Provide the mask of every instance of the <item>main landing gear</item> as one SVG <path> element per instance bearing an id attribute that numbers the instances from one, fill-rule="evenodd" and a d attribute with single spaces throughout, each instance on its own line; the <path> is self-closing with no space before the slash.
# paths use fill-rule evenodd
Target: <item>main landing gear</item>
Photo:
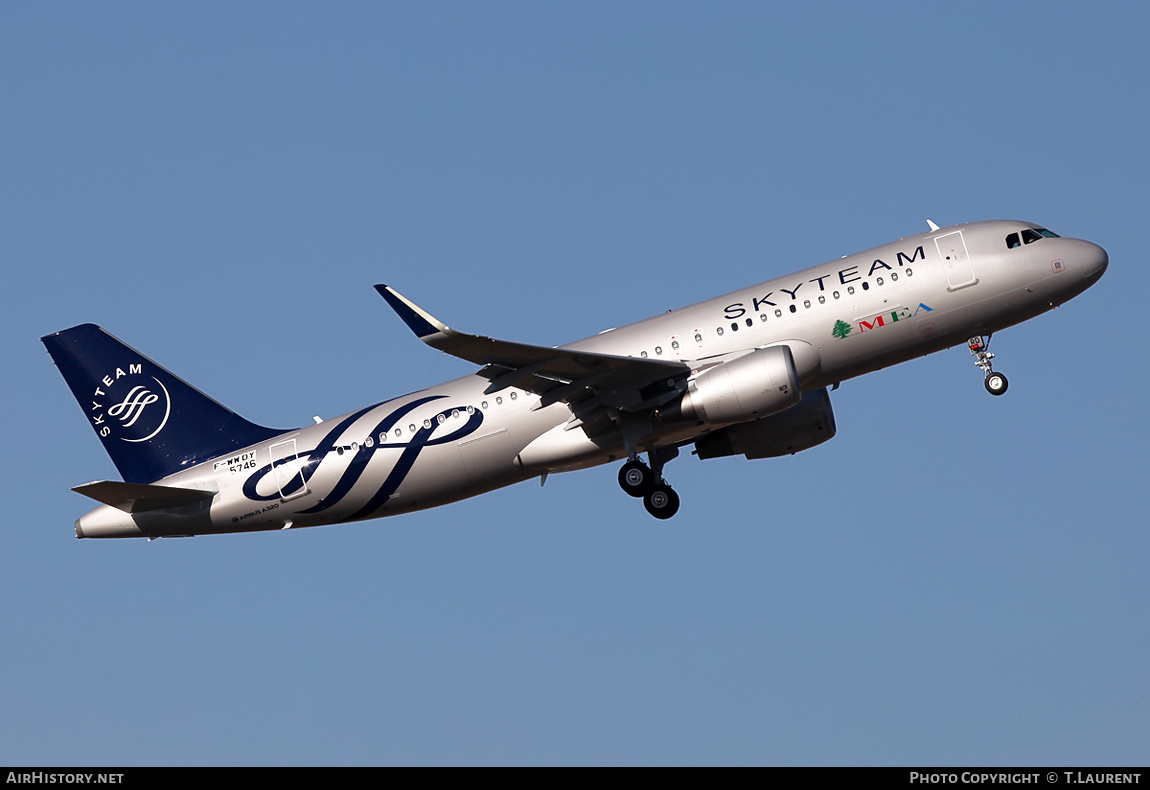
<path id="1" fill-rule="evenodd" d="M 653 466 L 646 465 L 635 456 L 621 468 L 618 476 L 620 487 L 628 494 L 634 497 L 642 497 L 645 509 L 654 517 L 660 519 L 670 519 L 677 511 L 680 504 L 679 497 L 663 479 L 661 473 L 664 464 L 678 455 L 678 449 L 673 447 L 652 451 L 649 455 Z"/>
<path id="2" fill-rule="evenodd" d="M 968 345 L 970 352 L 975 358 L 975 363 L 984 373 L 984 386 L 990 394 L 997 396 L 1004 394 L 1007 390 L 1009 383 L 1005 375 L 992 370 L 991 360 L 996 356 L 988 351 L 990 335 L 984 337 L 980 336 L 973 337 L 968 340 Z"/>

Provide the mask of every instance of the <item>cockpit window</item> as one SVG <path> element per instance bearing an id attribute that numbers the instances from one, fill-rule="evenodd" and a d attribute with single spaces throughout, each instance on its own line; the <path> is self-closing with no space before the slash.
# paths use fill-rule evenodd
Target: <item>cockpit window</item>
<path id="1" fill-rule="evenodd" d="M 1005 238 L 1007 249 L 1012 249 L 1020 246 L 1023 244 L 1030 244 L 1043 238 L 1059 238 L 1058 234 L 1044 228 L 1027 228 L 1018 233 L 1011 233 Z"/>

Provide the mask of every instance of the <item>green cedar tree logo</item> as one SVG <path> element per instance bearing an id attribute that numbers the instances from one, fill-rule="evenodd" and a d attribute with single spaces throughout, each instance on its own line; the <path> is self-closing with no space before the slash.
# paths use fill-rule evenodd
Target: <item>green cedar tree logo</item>
<path id="1" fill-rule="evenodd" d="M 837 338 L 842 339 L 846 337 L 852 330 L 852 326 L 838 319 L 832 329 L 832 335 Z"/>

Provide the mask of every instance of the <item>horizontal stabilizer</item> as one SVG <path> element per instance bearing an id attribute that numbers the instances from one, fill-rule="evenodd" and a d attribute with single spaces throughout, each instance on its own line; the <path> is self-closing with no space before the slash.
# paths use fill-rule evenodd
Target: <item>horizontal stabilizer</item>
<path id="1" fill-rule="evenodd" d="M 184 506 L 210 500 L 215 494 L 210 491 L 155 485 L 130 483 L 111 481 L 97 481 L 75 487 L 71 490 L 128 513 L 133 513 Z"/>

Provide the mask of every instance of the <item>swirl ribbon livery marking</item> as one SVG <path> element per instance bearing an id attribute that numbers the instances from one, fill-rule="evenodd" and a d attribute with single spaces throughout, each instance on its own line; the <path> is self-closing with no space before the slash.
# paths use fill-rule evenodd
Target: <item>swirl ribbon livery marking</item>
<path id="1" fill-rule="evenodd" d="M 478 410 L 473 413 L 462 427 L 444 436 L 434 439 L 430 438 L 440 418 L 451 414 L 452 408 L 440 412 L 430 428 L 420 428 L 406 446 L 383 484 L 373 497 L 359 510 L 350 516 L 351 520 L 368 517 L 372 513 L 385 505 L 409 473 L 419 455 L 425 447 L 453 442 L 476 431 L 482 423 L 484 415 Z M 384 445 L 389 448 L 398 445 Z"/>
<path id="2" fill-rule="evenodd" d="M 108 413 L 112 416 L 118 416 L 121 411 L 128 408 L 128 414 L 120 417 L 122 421 L 131 416 L 131 421 L 126 423 L 124 427 L 130 426 L 138 420 L 147 406 L 160 400 L 160 396 L 155 395 L 141 386 L 133 388 L 122 402 L 108 409 Z M 159 379 L 152 377 L 162 391 L 165 408 L 164 415 L 156 429 L 144 437 L 134 439 L 121 437 L 123 441 L 134 443 L 147 442 L 160 433 L 166 425 L 171 414 L 172 403 L 170 395 L 167 389 Z M 136 392 L 143 389 L 141 393 Z"/>
<path id="3" fill-rule="evenodd" d="M 370 448 L 361 444 L 346 470 L 330 493 L 314 506 L 301 512 L 306 513 L 322 512 L 338 504 L 350 491 L 358 481 L 377 447 L 380 449 L 406 446 L 399 443 L 391 443 L 384 445 L 377 445 Z M 388 431 L 401 419 L 416 408 L 441 396 L 418 400 L 396 410 L 379 422 L 371 432 L 373 436 Z"/>
<path id="4" fill-rule="evenodd" d="M 125 428 L 133 425 L 143 413 L 146 406 L 159 401 L 159 396 L 152 393 L 141 385 L 136 385 L 128 394 L 122 402 L 113 406 L 108 409 L 108 414 L 119 418 Z"/>
<path id="5" fill-rule="evenodd" d="M 360 480 L 374 453 L 402 448 L 402 453 L 380 488 L 363 507 L 349 518 L 361 518 L 385 504 L 409 473 L 419 455 L 425 447 L 453 442 L 478 430 L 483 420 L 482 412 L 475 411 L 461 427 L 443 436 L 432 439 L 432 434 L 439 425 L 439 417 L 449 417 L 454 409 L 443 409 L 431 421 L 431 427 L 419 428 L 407 443 L 396 442 L 361 444 L 348 466 L 330 492 L 311 507 L 299 512 L 303 514 L 320 513 L 338 505 L 351 491 Z M 337 438 L 354 423 L 378 404 L 354 413 L 339 423 L 313 450 L 297 455 L 308 459 L 301 468 L 301 476 L 295 476 L 289 487 L 282 492 L 283 497 L 289 496 L 312 478 L 325 458 L 335 449 Z M 382 419 L 371 431 L 372 436 L 388 432 L 404 417 L 417 408 L 446 396 L 431 396 L 414 401 L 399 408 Z M 280 490 L 264 496 L 257 492 L 258 484 L 273 470 L 273 464 L 268 464 L 249 476 L 243 486 L 244 496 L 256 501 L 268 501 L 282 497 Z M 296 459 L 279 459 L 274 466 L 280 466 Z"/>
<path id="6" fill-rule="evenodd" d="M 335 426 L 313 450 L 300 453 L 297 457 L 306 455 L 308 462 L 300 469 L 304 483 L 311 479 L 324 457 L 335 448 L 335 439 L 353 423 L 372 409 L 381 404 L 376 404 L 362 409 L 350 415 Z M 262 495 L 257 492 L 258 485 L 272 470 L 274 466 L 280 466 L 295 459 L 285 458 L 264 466 L 246 479 L 243 488 L 244 496 L 254 501 L 268 501 L 280 498 L 282 493 L 278 490 L 268 495 Z M 282 492 L 285 497 L 293 493 L 301 486 L 298 478 L 293 477 L 292 481 Z"/>

